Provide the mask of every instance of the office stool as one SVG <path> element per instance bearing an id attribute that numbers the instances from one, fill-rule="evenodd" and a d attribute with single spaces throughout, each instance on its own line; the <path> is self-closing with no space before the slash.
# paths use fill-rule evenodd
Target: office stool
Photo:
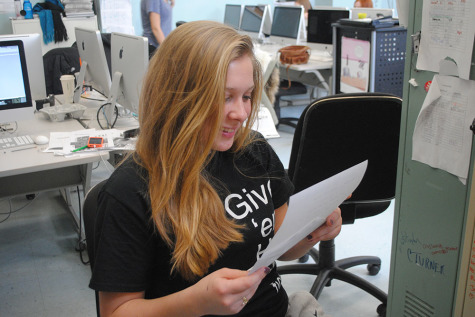
<path id="1" fill-rule="evenodd" d="M 299 117 L 286 117 L 282 118 L 281 115 L 280 102 L 282 97 L 294 95 L 301 95 L 307 93 L 307 87 L 303 84 L 299 82 L 291 81 L 291 85 L 288 89 L 289 84 L 288 80 L 282 80 L 280 83 L 278 92 L 275 94 L 275 98 L 274 109 L 278 119 L 278 124 L 276 125 L 283 124 L 288 125 L 292 127 L 296 128 Z"/>

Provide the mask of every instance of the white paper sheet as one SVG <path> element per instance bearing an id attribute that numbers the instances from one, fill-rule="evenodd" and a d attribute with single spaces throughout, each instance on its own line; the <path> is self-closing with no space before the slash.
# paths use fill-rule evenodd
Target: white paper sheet
<path id="1" fill-rule="evenodd" d="M 277 138 L 281 137 L 280 136 L 273 121 L 272 116 L 269 110 L 263 104 L 259 109 L 258 118 L 255 122 L 252 128 L 252 129 L 257 131 L 261 133 L 266 139 Z"/>
<path id="2" fill-rule="evenodd" d="M 110 33 L 113 32 L 118 32 L 128 34 L 135 34 L 133 23 L 132 11 L 132 7 L 131 0 L 101 0 L 100 4 L 101 8 L 102 30 L 104 32 Z M 135 6 L 135 0 L 134 3 Z"/>
<path id="3" fill-rule="evenodd" d="M 460 0 L 448 1 L 438 1 L 424 0 L 422 14 L 421 42 L 416 66 L 418 69 L 439 72 L 439 62 L 447 57 L 452 58 L 457 65 L 459 73 L 459 77 L 463 79 L 469 79 L 470 70 L 475 31 L 475 1 L 464 1 Z"/>
<path id="4" fill-rule="evenodd" d="M 475 82 L 450 76 L 435 75 L 430 88 L 417 119 L 413 136 L 413 148 L 412 159 L 446 171 L 459 177 L 464 184 L 468 175 L 472 138 L 472 132 L 469 128 L 475 116 Z"/>
<path id="5" fill-rule="evenodd" d="M 364 161 L 319 183 L 308 188 L 290 197 L 288 210 L 283 223 L 261 256 L 250 270 L 251 273 L 257 270 L 261 267 L 270 265 L 294 245 L 324 223 L 327 217 L 354 191 L 361 181 L 365 173 L 368 162 Z"/>
<path id="6" fill-rule="evenodd" d="M 48 148 L 43 152 L 53 152 L 57 155 L 83 154 L 89 151 L 110 150 L 115 148 L 114 139 L 121 137 L 121 131 L 116 129 L 99 130 L 93 129 L 84 129 L 86 130 L 81 130 L 69 132 L 50 132 L 49 143 Z M 74 150 L 87 144 L 88 137 L 100 137 L 104 138 L 104 143 L 103 148 L 93 149 L 86 149 L 80 152 L 71 152 Z"/>

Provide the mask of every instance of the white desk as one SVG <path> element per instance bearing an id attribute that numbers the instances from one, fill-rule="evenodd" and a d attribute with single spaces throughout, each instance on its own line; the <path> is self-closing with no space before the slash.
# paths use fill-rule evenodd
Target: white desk
<path id="1" fill-rule="evenodd" d="M 78 230 L 80 222 L 72 205 L 69 192 L 66 188 L 82 185 L 85 193 L 90 187 L 92 168 L 92 163 L 109 159 L 109 153 L 105 151 L 74 155 L 67 157 L 42 152 L 48 145 L 38 145 L 32 148 L 18 151 L 9 149 L 0 151 L 0 198 L 6 198 L 14 196 L 35 193 L 48 190 L 61 189 Z M 60 122 L 53 122 L 45 118 L 43 113 L 37 113 L 34 120 L 18 122 L 18 130 L 11 136 L 20 135 L 45 135 L 49 136 L 49 132 L 68 132 L 85 129 L 76 119 L 70 119 Z M 0 137 L 7 137 L 3 133 Z"/>
<path id="2" fill-rule="evenodd" d="M 280 77 L 286 80 L 288 66 L 289 79 L 298 81 L 311 86 L 317 86 L 321 85 L 326 91 L 331 92 L 330 81 L 331 83 L 331 75 L 333 64 L 333 60 L 319 61 L 311 59 L 305 64 L 295 65 L 297 64 L 288 65 L 279 63 L 281 73 Z M 279 61 L 278 50 L 283 47 L 282 45 L 264 44 L 256 45 L 256 47 L 268 53 L 277 60 Z M 301 44 L 306 46 L 306 43 Z M 322 75 L 323 72 L 326 76 Z"/>

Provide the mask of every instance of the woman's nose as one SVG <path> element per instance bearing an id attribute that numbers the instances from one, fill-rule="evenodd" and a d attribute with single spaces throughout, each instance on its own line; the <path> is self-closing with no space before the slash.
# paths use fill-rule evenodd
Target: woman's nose
<path id="1" fill-rule="evenodd" d="M 230 115 L 231 118 L 236 120 L 245 121 L 249 115 L 247 109 L 247 104 L 242 100 L 237 100 L 233 105 Z"/>

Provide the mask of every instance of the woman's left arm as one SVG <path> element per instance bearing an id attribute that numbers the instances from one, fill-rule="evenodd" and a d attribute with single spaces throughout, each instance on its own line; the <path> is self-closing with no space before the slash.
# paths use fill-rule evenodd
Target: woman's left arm
<path id="1" fill-rule="evenodd" d="M 305 255 L 314 245 L 320 241 L 324 241 L 334 239 L 340 232 L 342 223 L 341 212 L 340 208 L 336 208 L 326 219 L 326 222 L 318 228 L 312 232 L 305 238 L 299 242 L 280 257 L 279 260 L 284 261 L 288 261 L 297 259 Z M 281 226 L 288 208 L 288 204 L 286 203 L 275 210 L 275 231 L 276 233 Z"/>

